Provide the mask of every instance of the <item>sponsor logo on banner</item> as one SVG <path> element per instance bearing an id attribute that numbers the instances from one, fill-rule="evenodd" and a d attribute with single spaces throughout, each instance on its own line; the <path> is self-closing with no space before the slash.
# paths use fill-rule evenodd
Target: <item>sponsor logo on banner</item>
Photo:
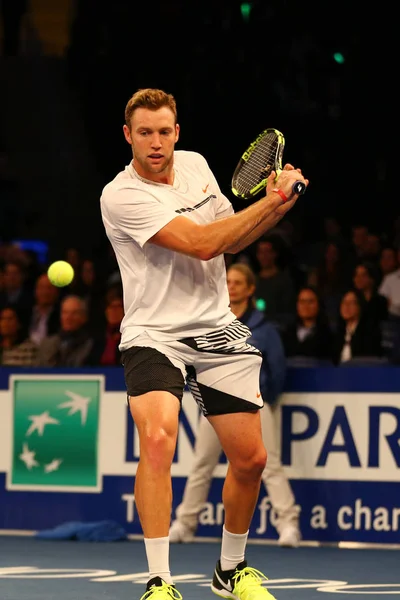
<path id="1" fill-rule="evenodd" d="M 79 491 L 92 492 L 101 491 L 101 480 L 98 461 L 99 425 L 100 402 L 103 386 L 103 378 L 87 376 L 66 377 L 60 376 L 14 376 L 11 383 L 13 410 L 12 435 L 12 458 L 7 480 L 7 490 Z"/>
<path id="2" fill-rule="evenodd" d="M 400 394 L 357 394 L 299 393 L 283 395 L 282 405 L 277 413 L 281 438 L 281 451 L 282 463 L 291 478 L 306 479 L 375 481 L 395 482 L 399 481 L 400 460 Z"/>

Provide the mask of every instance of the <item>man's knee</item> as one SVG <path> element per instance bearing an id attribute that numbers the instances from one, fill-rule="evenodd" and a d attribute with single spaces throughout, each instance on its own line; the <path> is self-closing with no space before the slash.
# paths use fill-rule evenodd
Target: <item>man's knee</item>
<path id="1" fill-rule="evenodd" d="M 147 424 L 139 433 L 140 447 L 140 457 L 151 463 L 154 469 L 158 470 L 162 470 L 170 467 L 173 459 L 176 443 L 176 434 L 171 427 L 165 427 L 158 425 Z"/>
<path id="2" fill-rule="evenodd" d="M 242 453 L 230 461 L 230 464 L 237 478 L 245 480 L 253 480 L 260 479 L 267 462 L 267 453 L 265 447 L 261 444 L 260 444 L 248 453 Z"/>
<path id="3" fill-rule="evenodd" d="M 151 392 L 138 397 L 128 397 L 132 417 L 136 425 L 139 437 L 140 449 L 140 460 L 152 465 L 153 469 L 162 471 L 170 468 L 175 451 L 179 422 L 179 400 L 168 392 Z"/>

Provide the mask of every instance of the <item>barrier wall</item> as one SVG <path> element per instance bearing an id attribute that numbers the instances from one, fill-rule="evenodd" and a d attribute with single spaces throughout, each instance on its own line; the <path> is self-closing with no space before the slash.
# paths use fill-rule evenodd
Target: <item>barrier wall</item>
<path id="1" fill-rule="evenodd" d="M 3 367 L 0 371 L 0 530 L 37 530 L 51 528 L 68 521 L 92 521 L 111 519 L 119 522 L 131 534 L 141 534 L 141 529 L 134 503 L 133 486 L 138 459 L 138 437 L 127 409 L 123 374 L 120 368 L 104 370 L 8 370 Z M 327 368 L 290 369 L 285 393 L 276 414 L 281 443 L 282 460 L 289 476 L 301 511 L 301 526 L 304 539 L 327 542 L 342 541 L 385 543 L 400 543 L 400 369 L 394 367 L 358 368 Z M 198 409 L 190 394 L 185 392 L 177 447 L 172 468 L 175 508 L 180 501 L 186 477 L 190 468 L 198 420 Z M 209 498 L 200 517 L 198 536 L 219 536 L 223 519 L 221 492 L 227 463 L 223 456 L 215 474 Z M 251 538 L 276 539 L 275 516 L 264 488 L 262 488 L 250 532 Z"/>

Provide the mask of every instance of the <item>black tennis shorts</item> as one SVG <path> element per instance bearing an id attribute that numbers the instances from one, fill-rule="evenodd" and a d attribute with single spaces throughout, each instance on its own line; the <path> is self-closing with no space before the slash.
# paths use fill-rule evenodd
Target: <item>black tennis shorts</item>
<path id="1" fill-rule="evenodd" d="M 225 328 L 196 338 L 187 338 L 175 341 L 161 342 L 154 340 L 144 333 L 135 338 L 133 346 L 122 352 L 122 361 L 128 397 L 139 396 L 151 391 L 168 391 L 181 401 L 186 382 L 194 398 L 205 416 L 242 412 L 252 412 L 261 408 L 263 403 L 259 387 L 259 381 L 262 355 L 256 348 L 248 344 L 247 340 L 251 331 L 239 321 L 236 320 Z"/>

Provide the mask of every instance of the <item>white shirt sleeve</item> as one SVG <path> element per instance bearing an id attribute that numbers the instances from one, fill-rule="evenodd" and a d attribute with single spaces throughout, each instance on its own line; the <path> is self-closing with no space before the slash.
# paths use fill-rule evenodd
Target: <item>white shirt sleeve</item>
<path id="1" fill-rule="evenodd" d="M 211 179 L 211 185 L 217 196 L 217 201 L 216 220 L 229 216 L 234 214 L 234 210 L 231 203 L 226 196 L 222 193 L 220 189 L 217 181 L 214 175 L 208 166 L 210 181 Z"/>
<path id="2" fill-rule="evenodd" d="M 152 194 L 145 191 L 127 188 L 116 191 L 113 195 L 106 203 L 102 203 L 103 218 L 110 229 L 119 231 L 133 239 L 143 248 L 144 244 L 167 224 L 179 215 L 172 209 L 167 207 L 157 200 Z"/>
<path id="3" fill-rule="evenodd" d="M 391 295 L 390 278 L 388 281 L 388 276 L 384 276 L 378 290 L 378 292 L 389 300 L 390 300 Z"/>

